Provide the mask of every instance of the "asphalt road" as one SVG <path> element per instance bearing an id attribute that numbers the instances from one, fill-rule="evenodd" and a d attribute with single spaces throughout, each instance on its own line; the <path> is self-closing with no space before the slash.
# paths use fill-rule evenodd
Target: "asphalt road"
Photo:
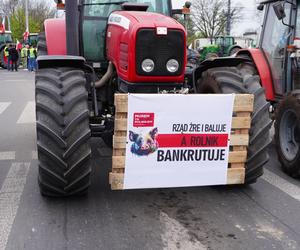
<path id="1" fill-rule="evenodd" d="M 33 249 L 73 249 L 126 249 L 130 250 L 157 249 L 180 249 L 184 250 L 201 249 L 244 249 L 300 249 L 300 180 L 294 180 L 282 173 L 274 149 L 274 145 L 270 148 L 271 158 L 263 178 L 250 187 L 214 187 L 133 191 L 111 191 L 108 182 L 108 174 L 111 163 L 111 150 L 105 147 L 101 139 L 93 139 L 93 164 L 92 185 L 88 197 L 65 199 L 51 199 L 40 196 L 37 183 L 38 170 L 35 145 L 36 137 L 34 119 L 34 73 L 23 71 L 13 73 L 0 70 L 0 250 Z"/>

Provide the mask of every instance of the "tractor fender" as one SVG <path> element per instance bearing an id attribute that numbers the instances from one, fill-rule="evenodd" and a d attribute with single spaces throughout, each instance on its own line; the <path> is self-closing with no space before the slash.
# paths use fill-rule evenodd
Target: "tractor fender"
<path id="1" fill-rule="evenodd" d="M 46 68 L 61 67 L 67 67 L 78 68 L 83 69 L 84 67 L 85 62 L 85 58 L 78 56 L 74 56 L 62 55 L 58 56 L 48 55 L 41 55 L 43 56 L 38 56 L 37 61 L 38 69 Z"/>
<path id="2" fill-rule="evenodd" d="M 203 72 L 211 68 L 222 67 L 235 67 L 244 62 L 249 62 L 250 60 L 248 59 L 236 57 L 221 57 L 223 58 L 219 58 L 209 59 L 202 62 L 200 64 L 197 68 L 194 69 L 193 74 L 193 85 L 194 91 L 196 88 L 196 83 L 199 78 L 201 78 Z"/>
<path id="3" fill-rule="evenodd" d="M 265 57 L 263 52 L 259 49 L 242 49 L 237 53 L 237 57 L 247 57 L 251 59 L 251 60 L 254 64 L 260 77 L 262 86 L 263 86 L 265 90 L 265 94 L 268 101 L 275 101 L 275 95 L 273 85 L 272 75 L 270 69 L 269 65 Z"/>
<path id="4" fill-rule="evenodd" d="M 65 19 L 46 19 L 44 23 L 45 32 L 46 40 L 48 55 L 66 55 L 67 53 L 66 38 L 66 26 Z"/>

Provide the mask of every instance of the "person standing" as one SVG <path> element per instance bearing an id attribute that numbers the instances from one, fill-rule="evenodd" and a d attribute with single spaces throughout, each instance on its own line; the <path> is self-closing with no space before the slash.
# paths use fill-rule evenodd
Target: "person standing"
<path id="1" fill-rule="evenodd" d="M 35 69 L 36 52 L 36 49 L 30 45 L 29 52 L 29 71 L 34 71 Z"/>
<path id="2" fill-rule="evenodd" d="M 21 50 L 21 54 L 22 64 L 24 70 L 27 70 L 27 59 L 28 55 L 27 54 L 27 49 L 25 45 L 24 44 Z"/>
<path id="3" fill-rule="evenodd" d="M 11 58 L 10 51 L 12 47 L 12 46 L 10 43 L 9 46 L 4 49 L 5 56 L 7 57 L 7 70 L 10 71 L 11 69 L 11 62 L 12 62 Z"/>
<path id="4" fill-rule="evenodd" d="M 11 59 L 12 64 L 11 66 L 11 70 L 13 71 L 15 71 L 13 70 L 18 71 L 18 66 L 19 54 L 17 49 L 13 46 L 11 46 L 11 48 L 9 50 L 9 55 Z"/>

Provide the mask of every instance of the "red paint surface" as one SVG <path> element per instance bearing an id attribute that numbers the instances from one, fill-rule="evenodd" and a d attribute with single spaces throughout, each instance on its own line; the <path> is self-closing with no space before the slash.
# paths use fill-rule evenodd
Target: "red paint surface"
<path id="1" fill-rule="evenodd" d="M 251 57 L 258 71 L 261 81 L 262 86 L 265 88 L 266 99 L 269 101 L 275 101 L 275 97 L 273 85 L 272 75 L 267 61 L 263 53 L 260 49 L 243 49 L 238 52 L 237 56 L 245 54 Z"/>
<path id="2" fill-rule="evenodd" d="M 134 113 L 133 126 L 136 127 L 153 127 L 154 125 L 154 113 Z"/>
<path id="3" fill-rule="evenodd" d="M 45 28 L 46 40 L 48 55 L 65 55 L 67 54 L 66 41 L 66 29 L 65 20 L 63 19 L 47 19 L 44 23 Z"/>
<path id="4" fill-rule="evenodd" d="M 123 11 L 117 11 L 113 13 L 126 17 L 130 22 L 129 28 L 127 31 L 125 28 L 112 24 L 108 26 L 107 34 L 111 34 L 109 38 L 108 35 L 106 39 L 107 49 L 107 57 L 115 66 L 118 74 L 122 79 L 132 83 L 143 82 L 143 83 L 164 82 L 175 82 L 182 83 L 184 80 L 184 75 L 186 60 L 184 63 L 182 73 L 178 76 L 140 76 L 136 74 L 135 46 L 136 42 L 136 35 L 139 29 L 146 28 L 156 29 L 158 27 L 164 27 L 171 29 L 179 30 L 185 33 L 184 27 L 172 18 L 157 13 L 145 12 Z M 184 49 L 184 58 L 186 58 L 186 42 L 185 40 Z M 121 45 L 123 49 L 119 49 Z M 127 63 L 123 61 L 126 59 Z"/>
<path id="5" fill-rule="evenodd" d="M 159 148 L 210 148 L 227 147 L 229 142 L 228 138 L 228 134 L 159 134 L 157 138 L 158 144 L 159 144 Z M 204 145 L 207 139 L 209 140 L 213 138 L 217 138 L 216 144 L 212 145 Z"/>

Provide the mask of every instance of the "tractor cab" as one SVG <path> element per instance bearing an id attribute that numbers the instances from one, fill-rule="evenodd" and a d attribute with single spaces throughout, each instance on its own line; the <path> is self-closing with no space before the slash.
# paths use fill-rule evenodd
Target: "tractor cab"
<path id="1" fill-rule="evenodd" d="M 5 30 L 5 26 L 2 24 L 0 24 L 0 45 L 8 43 L 12 43 L 12 36 L 11 31 L 7 31 Z"/>
<path id="2" fill-rule="evenodd" d="M 11 43 L 12 43 L 12 37 L 11 32 L 6 32 L 4 33 L 0 33 L 0 44 Z"/>
<path id="3" fill-rule="evenodd" d="M 215 38 L 215 44 L 217 44 L 218 45 L 227 48 L 225 47 L 229 47 L 235 44 L 235 41 L 233 37 L 229 36 L 219 36 Z"/>
<path id="4" fill-rule="evenodd" d="M 296 63 L 299 59 L 293 57 L 297 54 L 293 54 L 289 48 L 292 48 L 292 45 L 300 39 L 300 1 L 295 0 L 291 1 L 273 1 L 260 6 L 261 9 L 263 5 L 265 9 L 265 15 L 259 47 L 263 51 L 267 61 L 270 66 L 270 69 L 272 77 L 274 90 L 276 96 L 282 96 L 296 87 L 300 89 L 300 74 L 299 65 Z"/>
<path id="5" fill-rule="evenodd" d="M 220 56 L 229 56 L 235 54 L 241 47 L 236 44 L 234 37 L 230 36 L 217 36 L 215 39 L 215 46 L 216 44 L 219 48 L 219 52 Z"/>
<path id="6" fill-rule="evenodd" d="M 170 16 L 172 8 L 171 7 L 171 1 L 157 0 L 141 0 L 121 1 L 111 0 L 107 1 L 99 0 L 82 0 L 81 5 L 81 18 L 82 22 L 81 23 L 80 34 L 82 42 L 81 48 L 82 54 L 86 59 L 87 61 L 91 62 L 102 63 L 106 61 L 105 56 L 105 44 L 107 24 L 109 15 L 114 11 L 122 10 L 122 4 L 126 2 L 127 3 L 143 4 L 148 6 L 147 11 L 150 12 L 155 12 Z M 101 46 L 95 46 L 95 40 L 97 44 Z"/>

